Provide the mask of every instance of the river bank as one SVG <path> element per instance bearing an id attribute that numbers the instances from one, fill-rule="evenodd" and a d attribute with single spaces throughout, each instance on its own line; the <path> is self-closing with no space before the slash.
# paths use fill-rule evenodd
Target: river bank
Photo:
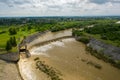
<path id="1" fill-rule="evenodd" d="M 1 60 L 0 61 L 0 80 L 22 80 L 22 79 L 19 72 L 18 67 L 19 66 L 15 63 L 5 61 Z"/>

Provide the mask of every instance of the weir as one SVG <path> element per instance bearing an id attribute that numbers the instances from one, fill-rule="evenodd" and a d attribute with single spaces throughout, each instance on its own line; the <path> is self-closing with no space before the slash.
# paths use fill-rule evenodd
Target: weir
<path id="1" fill-rule="evenodd" d="M 35 44 L 31 46 L 29 46 L 29 49 L 33 48 L 35 46 L 39 46 L 47 44 L 51 42 L 57 41 L 63 39 L 69 38 L 73 38 L 73 36 L 65 36 L 57 38 L 49 40 L 48 40 Z"/>
<path id="2" fill-rule="evenodd" d="M 54 33 L 52 33 L 49 31 L 42 32 L 31 35 L 27 37 L 24 37 L 24 38 L 21 42 L 18 47 L 19 53 L 19 54 L 23 53 L 28 57 L 32 56 L 31 55 L 29 51 L 32 47 L 37 46 L 43 45 L 51 42 L 63 39 L 68 38 L 72 38 L 73 37 L 71 31 L 71 29 L 70 29 L 67 31 L 66 30 L 58 32 L 61 33 L 60 36 L 58 34 Z M 43 36 L 49 35 L 46 39 L 42 36 L 45 35 Z M 65 33 L 67 32 L 67 34 Z"/>
<path id="3" fill-rule="evenodd" d="M 24 39 L 21 43 L 20 45 L 19 43 L 19 55 L 21 53 L 25 53 L 27 57 L 30 57 L 31 55 L 27 47 L 27 43 L 23 41 L 25 41 Z M 40 42 L 39 44 L 35 44 L 30 47 L 29 48 L 29 49 L 33 47 L 33 46 L 37 46 L 44 45 L 48 43 L 52 42 L 63 39 L 68 38 L 72 38 L 74 36 L 64 36 L 62 37 L 56 38 L 51 40 Z"/>
<path id="4" fill-rule="evenodd" d="M 18 48 L 19 52 L 19 55 L 21 53 L 25 53 L 27 57 L 30 57 L 31 55 L 29 51 L 28 49 L 27 51 L 27 45 L 25 41 L 24 40 L 19 44 Z"/>

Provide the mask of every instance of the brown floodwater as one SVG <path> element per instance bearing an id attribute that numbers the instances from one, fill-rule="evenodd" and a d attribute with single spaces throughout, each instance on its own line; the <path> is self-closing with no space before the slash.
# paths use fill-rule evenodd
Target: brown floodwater
<path id="1" fill-rule="evenodd" d="M 19 62 L 19 67 L 21 74 L 24 79 L 25 80 L 50 80 L 50 78 L 44 73 L 37 69 L 36 68 L 35 61 L 33 60 L 37 57 L 39 57 L 41 61 L 45 61 L 45 65 L 46 64 L 58 70 L 62 74 L 61 78 L 64 80 L 120 80 L 120 70 L 110 65 L 110 64 L 98 59 L 93 56 L 92 56 L 85 50 L 86 46 L 82 43 L 77 41 L 73 38 L 67 38 L 69 39 L 64 39 L 53 42 L 51 42 L 48 44 L 47 44 L 40 46 L 34 47 L 30 50 L 31 56 L 30 58 L 23 58 L 21 54 L 21 58 Z M 100 69 L 96 68 L 92 65 L 87 64 L 87 62 L 92 62 L 96 64 L 99 64 L 102 68 Z"/>

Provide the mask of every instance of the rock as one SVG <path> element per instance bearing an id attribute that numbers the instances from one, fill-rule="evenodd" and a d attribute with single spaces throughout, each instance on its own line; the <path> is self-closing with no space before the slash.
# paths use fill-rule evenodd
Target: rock
<path id="1" fill-rule="evenodd" d="M 94 39 L 92 38 L 87 46 L 89 46 L 94 50 L 95 50 L 100 53 L 102 53 L 106 55 L 111 57 L 112 59 L 116 60 L 120 60 L 120 48 L 118 47 L 113 46 L 109 44 L 107 44 L 103 42 L 96 39 Z"/>
<path id="2" fill-rule="evenodd" d="M 12 53 L 0 54 L 0 59 L 7 61 L 17 62 L 19 60 L 19 56 L 20 57 L 18 52 L 10 52 Z"/>

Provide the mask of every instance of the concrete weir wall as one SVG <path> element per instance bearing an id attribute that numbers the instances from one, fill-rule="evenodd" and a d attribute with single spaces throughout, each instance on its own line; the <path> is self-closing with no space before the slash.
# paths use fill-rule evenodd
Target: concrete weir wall
<path id="1" fill-rule="evenodd" d="M 96 39 L 92 38 L 91 40 L 90 38 L 90 41 L 88 45 L 89 46 L 94 50 L 98 51 L 96 52 L 101 52 L 106 55 L 111 57 L 112 59 L 116 60 L 120 60 L 120 48 L 118 47 L 113 46 L 105 43 Z"/>
<path id="2" fill-rule="evenodd" d="M 58 40 L 64 38 L 72 37 L 72 32 L 70 28 L 69 30 L 65 30 L 56 32 L 45 31 L 45 32 L 35 34 L 28 37 L 23 41 L 25 41 L 27 45 L 27 49 L 29 49 L 33 47 L 38 45 L 47 43 L 53 41 Z"/>

